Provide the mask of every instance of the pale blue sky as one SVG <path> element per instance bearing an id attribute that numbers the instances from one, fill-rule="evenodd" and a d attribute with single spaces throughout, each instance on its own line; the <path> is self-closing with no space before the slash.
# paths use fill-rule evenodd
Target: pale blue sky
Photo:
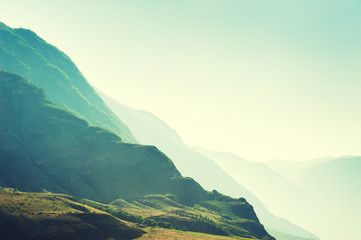
<path id="1" fill-rule="evenodd" d="M 73 59 L 90 83 L 127 105 L 152 112 L 164 120 L 180 134 L 186 143 L 212 149 L 233 152 L 250 160 L 264 160 L 275 158 L 298 160 L 327 156 L 352 155 L 361 155 L 361 0 L 355 0 L 192 0 L 131 0 L 125 1 L 107 0 L 103 1 L 67 0 L 58 1 L 40 0 L 0 0 L 0 20 L 9 26 L 30 28 L 46 40 L 61 49 Z"/>

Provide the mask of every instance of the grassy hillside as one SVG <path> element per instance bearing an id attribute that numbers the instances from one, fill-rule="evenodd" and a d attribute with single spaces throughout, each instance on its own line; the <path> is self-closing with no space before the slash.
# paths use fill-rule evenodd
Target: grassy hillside
<path id="1" fill-rule="evenodd" d="M 236 200 L 218 193 L 214 191 L 212 197 L 206 200 L 200 201 L 192 206 L 186 206 L 179 201 L 176 196 L 168 194 L 166 195 L 156 194 L 148 195 L 133 201 L 129 202 L 119 199 L 113 202 L 108 205 L 102 204 L 87 200 L 83 203 L 110 213 L 122 219 L 139 223 L 146 223 L 151 226 L 158 226 L 166 228 L 172 228 L 185 230 L 195 232 L 207 233 L 226 236 L 230 235 L 247 237 L 251 238 L 253 232 L 259 232 L 262 230 L 257 223 L 258 219 L 253 213 L 252 207 L 243 199 Z"/>
<path id="2" fill-rule="evenodd" d="M 173 240 L 177 239 L 188 240 L 199 240 L 197 239 L 206 240 L 256 240 L 258 239 L 252 238 L 253 239 L 233 236 L 232 237 L 220 236 L 213 235 L 201 233 L 188 232 L 182 231 L 173 230 L 158 228 L 147 228 L 148 232 L 142 236 L 136 239 L 139 240 Z"/>
<path id="3" fill-rule="evenodd" d="M 0 189 L 0 239 L 12 240 L 23 239 L 35 240 L 74 239 L 92 239 L 97 240 L 104 239 L 135 239 L 146 233 L 134 224 L 117 219 L 109 214 L 87 206 L 80 203 L 75 199 L 63 194 L 37 193 L 27 193 L 16 191 L 13 189 Z"/>
<path id="4" fill-rule="evenodd" d="M 123 141 L 135 143 L 136 141 L 127 126 L 111 112 L 87 81 L 68 56 L 36 35 L 34 32 L 26 29 L 13 29 L 0 22 L 0 68 L 9 71 L 20 74 L 33 82 L 43 89 L 48 97 L 57 105 L 62 107 L 70 111 L 78 116 L 87 120 L 90 124 L 110 130 L 120 136 Z"/>
<path id="5" fill-rule="evenodd" d="M 13 240 L 21 240 L 26 239 L 33 240 L 76 239 L 80 240 L 85 239 L 95 240 L 108 239 L 124 240 L 131 239 L 183 239 L 185 240 L 202 239 L 226 240 L 231 239 L 248 240 L 256 238 L 243 238 L 235 236 L 230 237 L 176 230 L 177 229 L 167 229 L 159 227 L 148 227 L 143 224 L 137 224 L 129 222 L 116 218 L 110 214 L 88 206 L 83 204 L 79 201 L 67 195 L 62 194 L 22 192 L 8 188 L 2 188 L 0 191 L 0 239 Z"/>
<path id="6" fill-rule="evenodd" d="M 84 121 L 54 105 L 45 96 L 42 90 L 29 81 L 17 75 L 0 71 L 0 114 L 5 117 L 0 118 L 0 183 L 5 186 L 17 188 L 26 191 L 44 191 L 59 192 L 106 203 L 121 198 L 127 201 L 133 201 L 150 194 L 171 194 L 177 197 L 177 203 L 190 207 L 205 201 L 211 201 L 218 197 L 217 193 L 207 192 L 194 179 L 182 177 L 170 159 L 154 147 L 123 143 L 117 135 L 103 129 L 90 126 Z M 233 206 L 239 221 L 238 228 L 243 229 L 244 233 L 238 232 L 239 236 L 251 236 L 263 239 L 272 239 L 260 223 L 250 204 L 240 199 L 225 198 L 221 201 L 225 209 Z"/>
<path id="7" fill-rule="evenodd" d="M 21 192 L 17 190 L 3 187 L 0 191 L 0 239 L 12 240 L 23 239 L 36 240 L 59 239 L 92 239 L 96 240 L 107 239 L 125 240 L 130 239 L 183 239 L 187 240 L 200 239 L 228 240 L 229 239 L 249 240 L 254 238 L 245 238 L 234 236 L 230 237 L 170 229 L 158 227 L 148 227 L 143 224 L 133 223 L 116 218 L 110 214 L 84 204 L 70 196 L 62 194 L 46 193 Z M 92 202 L 94 204 L 101 206 L 109 206 L 100 203 Z"/>

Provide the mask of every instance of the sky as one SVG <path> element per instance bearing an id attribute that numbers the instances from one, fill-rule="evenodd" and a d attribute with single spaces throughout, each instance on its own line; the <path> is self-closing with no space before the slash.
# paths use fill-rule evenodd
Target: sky
<path id="1" fill-rule="evenodd" d="M 81 0 L 0 0 L 0 21 L 11 27 L 29 28 L 40 36 L 66 53 L 75 63 L 91 84 L 126 105 L 151 112 L 159 117 L 177 131 L 185 143 L 214 150 L 232 152 L 251 161 L 265 161 L 270 159 L 305 160 L 328 156 L 361 155 L 361 0 L 151 0 L 105 0 L 101 1 Z"/>

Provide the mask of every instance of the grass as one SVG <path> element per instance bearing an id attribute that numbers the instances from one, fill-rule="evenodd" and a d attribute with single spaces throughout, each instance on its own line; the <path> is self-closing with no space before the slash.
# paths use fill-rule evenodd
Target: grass
<path id="1" fill-rule="evenodd" d="M 251 237 L 251 234 L 239 224 L 244 222 L 248 223 L 248 220 L 237 217 L 226 205 L 219 201 L 205 201 L 192 206 L 185 206 L 180 203 L 175 196 L 171 195 L 152 194 L 131 202 L 127 202 L 122 199 L 117 200 L 108 205 L 99 206 L 91 205 L 92 206 L 103 210 L 107 206 L 115 211 L 120 210 L 136 216 L 141 216 L 145 219 L 151 219 L 160 222 L 170 223 L 174 229 L 181 230 L 179 229 L 195 232 L 206 233 L 214 235 L 229 236 L 238 235 L 236 236 Z"/>
<path id="2" fill-rule="evenodd" d="M 232 236 L 232 237 L 221 236 L 213 235 L 202 233 L 191 232 L 166 229 L 156 228 L 145 228 L 147 229 L 143 229 L 148 232 L 139 238 L 136 239 L 139 240 L 177 240 L 195 240 L 199 239 L 216 240 L 229 240 L 233 239 L 242 240 L 258 240 L 256 239 L 244 238 Z"/>
<path id="3" fill-rule="evenodd" d="M 99 213 L 106 214 L 99 210 L 80 203 L 75 199 L 71 197 L 64 194 L 43 193 L 21 192 L 14 189 L 8 188 L 2 188 L 0 191 L 0 202 L 1 210 L 18 216 L 20 215 L 29 217 L 33 217 L 41 215 L 52 216 L 57 216 L 61 214 L 74 213 Z"/>
<path id="4" fill-rule="evenodd" d="M 69 196 L 61 194 L 45 193 L 36 193 L 20 192 L 13 189 L 0 189 L 0 239 L 24 239 L 31 240 L 76 239 L 80 240 L 113 239 L 134 239 L 140 237 L 145 233 L 140 227 L 135 224 L 118 219 L 109 214 L 82 204 L 75 199 Z"/>
<path id="5" fill-rule="evenodd" d="M 105 212 L 81 203 L 81 202 L 74 198 L 64 194 L 44 193 L 21 192 L 10 188 L 0 188 L 0 213 L 6 214 L 2 216 L 11 215 L 23 219 L 32 219 L 36 222 L 40 222 L 45 219 L 48 221 L 53 219 L 55 224 L 59 223 L 55 221 L 60 218 L 72 222 L 69 225 L 76 223 L 82 228 L 90 223 L 97 228 L 103 225 L 96 225 L 95 220 L 87 219 L 83 223 L 79 219 L 84 220 L 82 214 L 88 218 L 90 216 L 102 216 L 106 215 L 111 218 L 110 225 L 114 225 L 113 221 L 121 223 L 123 229 L 132 229 L 140 233 L 144 233 L 141 237 L 135 238 L 140 240 L 157 239 L 167 240 L 174 239 L 182 239 L 186 240 L 201 239 L 230 240 L 230 239 L 249 240 L 252 238 L 244 238 L 233 236 L 221 236 L 202 233 L 155 227 L 147 227 L 142 224 L 137 224 L 117 219 Z M 168 211 L 181 210 L 180 206 L 175 207 L 169 196 L 149 196 L 144 199 L 151 202 L 151 199 L 156 199 L 154 203 L 163 210 L 151 210 L 152 208 L 148 206 L 140 204 L 139 202 L 134 203 L 128 203 L 123 200 L 118 201 L 118 205 L 126 206 L 128 210 L 134 208 L 138 214 L 147 213 L 149 217 L 164 216 L 177 219 L 184 219 L 184 217 L 169 213 Z M 68 234 L 72 232 L 71 225 L 65 228 L 62 224 L 61 228 L 52 227 L 51 237 L 55 234 Z M 209 216 L 205 208 L 199 207 L 197 208 L 182 209 L 192 214 L 204 214 L 201 216 Z M 97 204 L 104 207 L 109 206 L 114 209 L 118 208 L 117 206 L 98 203 L 92 201 L 93 204 Z M 24 234 L 24 227 L 21 223 L 21 228 L 16 228 L 16 230 Z M 35 234 L 49 234 L 48 230 L 43 230 Z M 27 237 L 36 233 L 31 233 L 30 235 L 21 235 Z M 75 222 L 74 216 L 77 217 L 77 222 Z M 83 230 L 82 234 L 86 237 Z M 2 233 L 0 231 L 0 239 Z"/>

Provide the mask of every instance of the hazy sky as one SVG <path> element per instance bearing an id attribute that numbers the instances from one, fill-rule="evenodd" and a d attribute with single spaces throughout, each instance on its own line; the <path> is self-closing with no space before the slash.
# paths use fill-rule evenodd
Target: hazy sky
<path id="1" fill-rule="evenodd" d="M 250 160 L 265 160 L 275 158 L 297 160 L 328 156 L 351 155 L 361 155 L 361 0 L 154 0 L 105 0 L 101 1 L 77 0 L 0 0 L 0 20 L 9 26 L 30 28 L 41 37 L 62 50 L 71 57 L 91 84 L 123 103 L 132 107 L 149 111 L 160 117 L 179 133 L 186 143 L 216 150 L 230 151 Z"/>

